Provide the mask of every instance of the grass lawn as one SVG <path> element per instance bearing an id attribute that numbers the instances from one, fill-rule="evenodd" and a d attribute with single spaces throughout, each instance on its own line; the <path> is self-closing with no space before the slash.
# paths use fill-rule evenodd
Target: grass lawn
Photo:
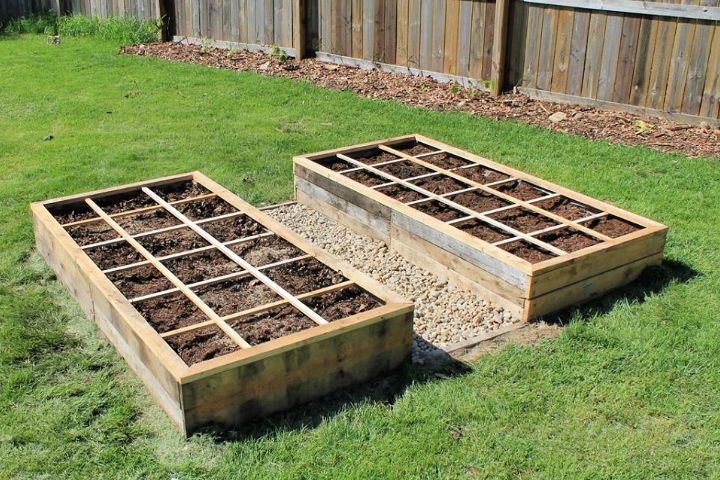
<path id="1" fill-rule="evenodd" d="M 64 38 L 62 46 L 47 46 L 42 36 L 0 38 L 0 477 L 147 478 L 625 478 L 720 478 L 720 166 L 717 159 L 693 160 L 644 149 L 614 146 L 516 124 L 471 117 L 467 114 L 430 112 L 320 89 L 308 84 L 116 54 L 116 45 L 89 39 Z M 95 330 L 34 250 L 28 202 L 198 169 L 257 205 L 285 200 L 292 195 L 291 155 L 417 131 L 518 168 L 670 225 L 666 266 L 647 273 L 632 287 L 570 315 L 570 323 L 559 337 L 531 346 L 511 346 L 473 362 L 469 370 L 444 379 L 412 369 L 391 379 L 408 383 L 388 402 L 382 384 L 341 393 L 329 400 L 254 424 L 224 439 L 200 434 L 185 442 L 112 349 L 96 336 Z"/>

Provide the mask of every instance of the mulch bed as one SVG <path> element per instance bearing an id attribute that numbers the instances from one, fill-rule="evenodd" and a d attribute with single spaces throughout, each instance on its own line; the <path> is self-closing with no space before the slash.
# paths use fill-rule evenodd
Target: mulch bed
<path id="1" fill-rule="evenodd" d="M 496 98 L 478 91 L 459 88 L 455 85 L 440 84 L 428 78 L 414 77 L 375 70 L 365 70 L 325 63 L 312 59 L 280 63 L 259 52 L 233 51 L 167 42 L 123 47 L 120 53 L 156 57 L 168 60 L 202 64 L 218 68 L 255 72 L 260 74 L 306 80 L 323 87 L 353 92 L 364 97 L 399 101 L 410 105 L 439 110 L 456 110 L 496 119 L 511 119 L 561 132 L 578 134 L 589 138 L 629 145 L 643 145 L 664 152 L 679 152 L 691 157 L 720 157 L 720 130 L 708 127 L 683 125 L 658 118 L 602 110 L 586 106 L 562 104 L 532 100 L 520 93 L 508 93 Z M 566 119 L 556 122 L 551 121 L 550 117 L 557 112 L 565 113 Z"/>

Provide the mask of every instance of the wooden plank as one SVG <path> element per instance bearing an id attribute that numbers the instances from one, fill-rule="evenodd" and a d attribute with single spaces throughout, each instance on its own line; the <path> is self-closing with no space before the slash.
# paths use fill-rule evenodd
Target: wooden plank
<path id="1" fill-rule="evenodd" d="M 629 103 L 630 96 L 632 88 L 632 83 L 638 46 L 638 39 L 640 31 L 641 18 L 634 16 L 625 16 L 623 23 L 616 76 L 613 86 L 613 93 L 612 100 L 619 103 Z"/>
<path id="2" fill-rule="evenodd" d="M 357 58 L 363 58 L 363 0 L 352 0 L 352 36 L 351 43 L 352 41 L 351 56 Z"/>
<path id="3" fill-rule="evenodd" d="M 675 35 L 675 39 L 673 47 L 666 93 L 665 92 L 664 110 L 672 112 L 677 112 L 681 111 L 687 76 L 689 68 L 689 58 L 692 51 L 696 24 L 686 21 L 681 21 L 678 25 Z"/>
<path id="4" fill-rule="evenodd" d="M 408 44 L 409 22 L 409 16 L 410 0 L 397 0 L 397 24 L 396 57 L 395 62 L 399 65 L 408 66 Z"/>
<path id="5" fill-rule="evenodd" d="M 458 41 L 460 17 L 460 0 L 446 0 L 446 10 L 444 50 L 443 71 L 454 75 L 458 75 L 458 48 L 459 46 Z"/>
<path id="6" fill-rule="evenodd" d="M 421 0 L 420 25 L 420 60 L 417 68 L 424 70 L 432 70 L 432 64 L 433 46 L 432 42 L 433 9 L 433 0 Z"/>
<path id="7" fill-rule="evenodd" d="M 654 109 L 663 109 L 671 61 L 671 58 L 677 25 L 676 21 L 668 19 L 658 19 L 658 30 L 653 57 L 648 91 L 645 106 Z"/>
<path id="8" fill-rule="evenodd" d="M 550 90 L 552 85 L 553 65 L 555 54 L 555 48 L 557 35 L 558 11 L 553 8 L 546 8 L 543 15 L 542 32 L 540 43 L 540 53 L 538 65 L 537 80 L 537 88 L 543 90 Z"/>
<path id="9" fill-rule="evenodd" d="M 485 80 L 491 80 L 492 74 L 492 54 L 494 42 L 494 35 L 495 31 L 494 27 L 495 17 L 495 8 L 496 4 L 493 1 L 486 4 L 486 10 L 484 30 L 482 72 L 482 78 Z"/>
<path id="10" fill-rule="evenodd" d="M 373 47 L 372 61 L 385 62 L 385 49 L 386 45 L 385 38 L 385 16 L 386 12 L 385 5 L 385 0 L 375 0 L 374 3 L 373 20 L 374 18 L 373 27 L 373 38 L 374 42 Z"/>
<path id="11" fill-rule="evenodd" d="M 432 42 L 431 53 L 432 57 L 430 66 L 424 67 L 437 72 L 442 72 L 443 68 L 445 41 L 445 25 L 447 0 L 433 0 L 433 11 L 432 24 L 427 25 L 423 24 L 423 28 L 427 27 L 432 29 L 431 44 Z"/>
<path id="12" fill-rule="evenodd" d="M 375 9 L 376 11 L 375 3 L 383 0 L 364 0 L 363 7 L 363 59 L 373 61 L 375 56 Z"/>
<path id="13" fill-rule="evenodd" d="M 607 16 L 603 14 L 598 14 L 592 13 L 590 22 L 587 51 L 585 62 L 585 69 L 581 96 L 591 98 L 597 98 L 599 81 L 601 73 L 601 68 L 602 54 L 604 47 Z"/>
<path id="14" fill-rule="evenodd" d="M 569 67 L 571 55 L 571 44 L 573 33 L 574 15 L 574 11 L 570 9 L 562 9 L 558 12 L 557 35 L 555 49 L 555 56 L 553 62 L 553 70 L 551 84 L 551 91 L 566 92 L 567 90 L 569 74 Z"/>
<path id="15" fill-rule="evenodd" d="M 685 3 L 681 4 L 669 2 L 657 2 L 629 0 L 522 0 L 525 2 L 533 4 L 550 5 L 573 8 L 584 8 L 598 11 L 670 17 L 714 21 L 720 20 L 720 7 Z"/>
<path id="16" fill-rule="evenodd" d="M 632 85 L 629 102 L 634 105 L 645 105 L 649 88 L 649 84 L 652 68 L 652 62 L 657 38 L 659 22 L 650 16 L 641 20 L 640 30 L 638 38 L 638 45 L 636 54 Z"/>
<path id="17" fill-rule="evenodd" d="M 469 70 L 471 77 L 486 80 L 490 79 L 483 76 L 483 60 L 485 48 L 485 41 L 487 1 L 477 1 L 473 3 L 471 30 Z"/>
<path id="18" fill-rule="evenodd" d="M 491 77 L 492 85 L 491 90 L 494 95 L 499 95 L 504 86 L 505 78 L 506 58 L 508 35 L 509 7 L 510 0 L 496 0 L 492 53 L 491 54 Z"/>
<path id="19" fill-rule="evenodd" d="M 352 55 L 353 24 L 352 9 L 353 9 L 352 0 L 342 0 L 343 4 L 342 13 L 343 11 L 343 27 L 342 50 L 347 53 L 344 55 Z"/>
<path id="20" fill-rule="evenodd" d="M 384 36 L 385 40 L 383 62 L 390 64 L 396 64 L 397 36 L 397 0 L 385 0 L 384 25 Z"/>
<path id="21" fill-rule="evenodd" d="M 622 27 L 624 19 L 623 15 L 610 15 L 607 20 L 607 24 L 605 32 L 605 41 L 603 46 L 602 59 L 600 65 L 600 74 L 598 82 L 597 98 L 603 100 L 612 101 L 615 81 L 617 72 L 622 32 Z"/>
<path id="22" fill-rule="evenodd" d="M 275 0 L 265 0 L 263 24 L 263 45 L 271 45 L 275 43 L 274 38 L 275 40 Z"/>
<path id="23" fill-rule="evenodd" d="M 526 87 L 533 88 L 537 88 L 537 78 L 540 50 L 540 43 L 542 32 L 542 24 L 543 12 L 541 7 L 532 5 L 528 7 L 527 24 L 527 30 L 524 67 L 522 81 L 522 85 Z"/>
<path id="24" fill-rule="evenodd" d="M 331 53 L 338 54 L 339 52 L 339 41 L 341 25 L 340 19 L 341 15 L 339 9 L 341 3 L 337 1 L 330 1 L 330 5 L 329 16 L 328 14 L 330 28 L 328 36 L 329 42 L 329 47 L 327 51 Z"/>
<path id="25" fill-rule="evenodd" d="M 706 23 L 697 23 L 696 29 L 693 43 L 689 59 L 688 71 L 687 76 L 681 111 L 688 114 L 695 115 L 699 114 L 702 102 L 709 58 L 710 48 L 713 35 L 718 26 Z"/>
<path id="26" fill-rule="evenodd" d="M 720 27 L 716 26 L 710 52 L 705 85 L 703 93 L 703 98 L 699 114 L 705 117 L 720 118 Z"/>
<path id="27" fill-rule="evenodd" d="M 510 32 L 508 57 L 508 79 L 504 82 L 506 86 L 514 86 L 521 85 L 524 68 L 526 38 L 527 6 L 524 2 L 511 1 L 509 18 Z"/>
<path id="28" fill-rule="evenodd" d="M 566 92 L 572 95 L 581 95 L 587 48 L 590 25 L 590 13 L 585 11 L 576 11 L 574 15 L 570 52 L 570 57 L 568 67 L 568 78 Z"/>
<path id="29" fill-rule="evenodd" d="M 470 55 L 472 36 L 472 22 L 473 0 L 460 0 L 459 22 L 458 31 L 458 64 L 457 74 L 461 76 L 470 76 Z"/>
<path id="30" fill-rule="evenodd" d="M 409 5 L 408 38 L 408 59 L 407 66 L 413 68 L 420 68 L 421 26 L 421 0 L 412 0 Z"/>

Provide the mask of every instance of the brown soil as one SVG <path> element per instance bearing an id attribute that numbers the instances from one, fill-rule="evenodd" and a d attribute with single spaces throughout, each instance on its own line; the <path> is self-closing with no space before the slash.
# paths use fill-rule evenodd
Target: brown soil
<path id="1" fill-rule="evenodd" d="M 394 145 L 387 145 L 395 150 L 399 151 L 406 154 L 406 155 L 415 156 L 432 152 L 437 151 L 438 149 L 422 143 L 416 141 L 412 141 Z"/>
<path id="2" fill-rule="evenodd" d="M 115 221 L 126 230 L 129 234 L 134 235 L 139 233 L 152 231 L 180 224 L 181 222 L 164 209 L 157 209 L 146 212 L 113 218 Z"/>
<path id="3" fill-rule="evenodd" d="M 256 267 L 260 267 L 280 261 L 289 259 L 303 255 L 304 252 L 279 236 L 274 235 L 257 239 L 252 241 L 239 243 L 231 246 L 230 249 L 252 265 Z"/>
<path id="4" fill-rule="evenodd" d="M 607 216 L 581 223 L 582 225 L 612 238 L 620 237 L 631 233 L 641 229 L 642 227 L 612 215 Z"/>
<path id="5" fill-rule="evenodd" d="M 55 207 L 49 206 L 48 210 L 60 224 L 72 223 L 97 217 L 94 211 L 84 202 L 77 202 Z"/>
<path id="6" fill-rule="evenodd" d="M 177 201 L 208 194 L 212 192 L 192 180 L 166 185 L 151 187 L 152 190 L 169 202 Z"/>
<path id="7" fill-rule="evenodd" d="M 195 330 L 166 338 L 166 341 L 188 366 L 237 351 L 241 348 L 236 344 L 217 326 L 209 326 Z"/>
<path id="8" fill-rule="evenodd" d="M 293 307 L 288 305 L 272 309 L 250 317 L 245 317 L 230 322 L 231 327 L 235 329 L 242 338 L 252 346 L 260 344 L 317 326 L 316 324 Z"/>
<path id="9" fill-rule="evenodd" d="M 401 185 L 395 184 L 377 189 L 377 191 L 382 193 L 395 199 L 401 202 L 406 203 L 418 200 L 425 198 L 425 196 L 415 191 Z"/>
<path id="10" fill-rule="evenodd" d="M 228 315 L 266 304 L 281 300 L 283 299 L 259 280 L 251 276 L 246 276 L 241 278 L 205 285 L 194 290 L 202 300 L 220 316 Z"/>
<path id="11" fill-rule="evenodd" d="M 501 222 L 523 233 L 528 233 L 541 230 L 558 224 L 549 218 L 522 207 L 518 207 L 487 215 L 489 217 Z"/>
<path id="12" fill-rule="evenodd" d="M 411 183 L 435 194 L 440 195 L 456 191 L 465 189 L 471 186 L 446 175 L 438 175 L 429 177 L 411 181 Z"/>
<path id="13" fill-rule="evenodd" d="M 518 199 L 526 201 L 541 197 L 547 195 L 548 193 L 529 183 L 528 182 L 515 180 L 513 181 L 493 186 L 492 188 Z"/>
<path id="14" fill-rule="evenodd" d="M 564 228 L 539 235 L 535 237 L 542 241 L 550 244 L 567 252 L 574 252 L 591 246 L 600 243 L 600 241 L 582 232 L 568 228 Z"/>
<path id="15" fill-rule="evenodd" d="M 199 248 L 209 245 L 205 240 L 190 229 L 184 227 L 178 229 L 137 238 L 138 242 L 156 257 L 161 257 Z"/>
<path id="16" fill-rule="evenodd" d="M 353 180 L 366 186 L 370 187 L 383 184 L 390 181 L 380 176 L 370 172 L 363 170 L 358 170 L 351 172 L 342 174 Z"/>
<path id="17" fill-rule="evenodd" d="M 554 255 L 524 240 L 519 240 L 517 241 L 499 245 L 500 248 L 510 253 L 531 263 L 538 263 L 555 257 Z"/>
<path id="18" fill-rule="evenodd" d="M 598 210 L 581 203 L 575 201 L 563 196 L 560 196 L 533 203 L 537 206 L 564 218 L 571 220 L 576 220 L 599 212 Z"/>
<path id="19" fill-rule="evenodd" d="M 512 237 L 512 235 L 498 228 L 477 219 L 473 219 L 459 224 L 454 224 L 457 228 L 481 239 L 489 243 L 493 243 L 508 239 Z"/>
<path id="20" fill-rule="evenodd" d="M 411 205 L 411 207 L 426 214 L 434 217 L 444 222 L 468 216 L 466 214 L 439 201 L 435 200 L 431 200 L 429 201 Z"/>
<path id="21" fill-rule="evenodd" d="M 208 317 L 183 294 L 179 292 L 161 296 L 134 303 L 136 309 L 157 332 L 163 333 L 207 321 Z"/>
<path id="22" fill-rule="evenodd" d="M 313 258 L 308 258 L 279 266 L 266 270 L 264 273 L 279 285 L 293 295 L 298 295 L 340 283 L 346 280 L 343 275 Z"/>
<path id="23" fill-rule="evenodd" d="M 388 152 L 386 152 L 378 148 L 371 148 L 371 149 L 345 154 L 349 157 L 369 165 L 373 165 L 398 159 L 399 157 Z"/>
<path id="24" fill-rule="evenodd" d="M 173 206 L 191 220 L 196 221 L 236 212 L 239 211 L 220 197 L 213 197 L 213 198 L 190 201 L 185 203 Z"/>
<path id="25" fill-rule="evenodd" d="M 494 195 L 477 190 L 465 192 L 448 197 L 448 199 L 461 205 L 479 212 L 484 212 L 509 205 L 510 203 Z"/>
<path id="26" fill-rule="evenodd" d="M 95 203 L 103 209 L 107 214 L 112 214 L 158 205 L 153 199 L 140 190 L 136 190 L 124 193 L 102 197 L 94 199 Z"/>
<path id="27" fill-rule="evenodd" d="M 398 162 L 378 167 L 378 169 L 401 179 L 404 179 L 432 173 L 434 171 L 410 161 L 401 161 Z"/>
<path id="28" fill-rule="evenodd" d="M 143 261 L 144 259 L 141 254 L 125 241 L 103 245 L 85 250 L 86 254 L 96 263 L 101 270 L 104 270 Z"/>
<path id="29" fill-rule="evenodd" d="M 353 168 L 355 166 L 339 158 L 336 156 L 315 160 L 315 162 L 321 165 L 334 171 L 339 171 L 348 170 Z"/>
<path id="30" fill-rule="evenodd" d="M 114 231 L 112 227 L 103 220 L 99 220 L 97 221 L 81 224 L 75 226 L 67 227 L 66 230 L 79 246 L 84 246 L 112 239 L 118 238 L 118 234 Z"/>
<path id="31" fill-rule="evenodd" d="M 173 288 L 173 286 L 156 268 L 151 265 L 140 266 L 114 272 L 108 273 L 107 276 L 115 285 L 123 295 L 130 299 L 166 290 Z"/>
<path id="32" fill-rule="evenodd" d="M 221 242 L 227 242 L 232 240 L 244 238 L 257 235 L 267 231 L 262 225 L 246 215 L 235 216 L 201 224 L 200 226 L 207 232 Z"/>
<path id="33" fill-rule="evenodd" d="M 333 321 L 349 317 L 378 307 L 385 304 L 361 288 L 356 286 L 350 287 L 312 297 L 303 301 L 307 305 L 327 321 Z"/>
<path id="34" fill-rule="evenodd" d="M 473 167 L 453 169 L 453 173 L 464 177 L 481 184 L 486 184 L 496 182 L 510 177 L 509 176 L 501 172 L 481 166 L 475 166 Z"/>
<path id="35" fill-rule="evenodd" d="M 421 158 L 421 160 L 432 164 L 440 168 L 447 170 L 464 166 L 474 163 L 470 161 L 449 153 L 443 152 L 437 154 L 424 157 Z"/>
<path id="36" fill-rule="evenodd" d="M 695 157 L 704 156 L 713 157 L 720 156 L 720 129 L 687 126 L 654 117 L 600 110 L 592 107 L 532 100 L 520 93 L 508 93 L 497 97 L 472 89 L 459 88 L 455 85 L 439 84 L 428 78 L 416 77 L 373 70 L 363 70 L 346 66 L 331 65 L 312 59 L 290 63 L 297 68 L 288 69 L 288 64 L 272 61 L 268 64 L 268 57 L 263 53 L 217 49 L 200 46 L 186 46 L 173 43 L 159 43 L 122 47 L 121 52 L 130 54 L 157 57 L 169 60 L 195 63 L 239 71 L 251 71 L 263 75 L 286 77 L 309 82 L 323 87 L 344 91 L 351 91 L 362 97 L 399 101 L 409 105 L 438 110 L 456 110 L 497 120 L 507 119 L 544 127 L 556 131 L 573 133 L 590 138 L 631 145 L 645 145 L 660 151 L 676 151 Z M 567 115 L 567 119 L 556 123 L 550 120 L 551 115 L 560 111 Z M 638 133 L 638 119 L 652 125 L 643 133 Z"/>
<path id="37" fill-rule="evenodd" d="M 188 284 L 210 279 L 236 272 L 242 271 L 242 268 L 219 251 L 214 249 L 163 261 L 162 263 L 183 282 Z"/>

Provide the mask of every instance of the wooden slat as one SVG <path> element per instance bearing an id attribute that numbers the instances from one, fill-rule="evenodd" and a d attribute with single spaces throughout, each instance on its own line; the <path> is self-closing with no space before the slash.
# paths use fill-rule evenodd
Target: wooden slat
<path id="1" fill-rule="evenodd" d="M 533 5 L 528 6 L 526 45 L 524 67 L 522 82 L 523 86 L 533 88 L 537 88 L 537 77 L 540 49 L 540 41 L 542 33 L 542 27 L 543 11 L 541 7 Z"/>
<path id="2" fill-rule="evenodd" d="M 487 13 L 487 1 L 474 1 L 473 3 L 471 29 L 470 52 L 469 67 L 470 77 L 489 81 L 489 77 L 483 77 L 483 60 L 485 49 L 486 13 Z"/>
<path id="3" fill-rule="evenodd" d="M 641 20 L 640 29 L 636 54 L 631 91 L 629 99 L 629 103 L 642 106 L 645 105 L 649 88 L 649 83 L 653 64 L 652 64 L 657 37 L 659 24 L 657 20 L 651 17 L 646 17 Z"/>
<path id="4" fill-rule="evenodd" d="M 632 88 L 632 83 L 635 66 L 635 60 L 637 55 L 638 41 L 640 30 L 641 18 L 634 16 L 626 16 L 624 19 L 619 50 L 618 63 L 615 81 L 613 83 L 613 92 L 612 101 L 620 103 L 628 103 Z"/>
<path id="5" fill-rule="evenodd" d="M 543 14 L 542 30 L 542 34 L 540 42 L 540 52 L 537 75 L 537 88 L 543 90 L 551 90 L 556 41 L 557 34 L 558 14 L 558 10 L 553 8 L 546 8 Z"/>
<path id="6" fill-rule="evenodd" d="M 408 36 L 408 67 L 415 68 L 420 68 L 421 48 L 421 12 L 422 0 L 411 0 L 409 7 Z"/>
<path id="7" fill-rule="evenodd" d="M 612 15 L 608 17 L 605 33 L 605 38 L 600 66 L 600 73 L 598 83 L 597 98 L 603 100 L 612 101 L 617 71 L 624 18 L 622 15 Z"/>
<path id="8" fill-rule="evenodd" d="M 720 27 L 716 26 L 713 40 L 711 45 L 705 85 L 703 92 L 703 98 L 699 114 L 706 117 L 720 118 Z"/>
<path id="9" fill-rule="evenodd" d="M 529 3 L 577 8 L 585 8 L 599 11 L 660 16 L 679 18 L 715 21 L 720 20 L 720 8 L 715 2 L 715 6 L 697 5 L 697 1 L 691 4 L 687 1 L 682 4 L 670 1 L 658 2 L 630 0 L 522 0 Z"/>
<path id="10" fill-rule="evenodd" d="M 446 19 L 444 47 L 443 72 L 458 75 L 458 62 L 459 54 L 458 50 L 459 44 L 460 3 L 460 0 L 446 0 Z"/>
<path id="11" fill-rule="evenodd" d="M 601 69 L 602 53 L 604 48 L 605 34 L 607 19 L 607 15 L 591 13 L 585 68 L 582 87 L 582 97 L 597 98 L 598 92 L 598 86 L 601 73 Z"/>
<path id="12" fill-rule="evenodd" d="M 362 58 L 366 60 L 374 60 L 375 40 L 375 2 L 379 2 L 383 0 L 364 0 L 363 5 L 363 54 Z"/>
<path id="13" fill-rule="evenodd" d="M 508 24 L 509 20 L 510 0 L 496 0 L 495 17 L 493 27 L 493 38 L 491 58 L 491 93 L 498 96 L 503 89 L 506 75 L 505 71 L 507 62 L 506 55 L 509 50 L 507 45 L 509 28 Z"/>
<path id="14" fill-rule="evenodd" d="M 457 74 L 461 76 L 470 76 L 470 55 L 472 39 L 472 22 L 473 0 L 460 0 L 459 22 L 458 31 L 458 66 Z"/>
<path id="15" fill-rule="evenodd" d="M 688 21 L 680 21 L 677 27 L 672 53 L 671 61 L 666 93 L 665 92 L 664 110 L 672 112 L 677 112 L 681 111 L 687 76 L 689 68 L 689 61 L 692 50 L 696 24 Z"/>
<path id="16" fill-rule="evenodd" d="M 396 51 L 396 64 L 404 66 L 408 66 L 408 44 L 409 22 L 409 16 L 410 0 L 397 0 L 397 28 Z"/>
<path id="17" fill-rule="evenodd" d="M 681 111 L 688 114 L 695 115 L 699 114 L 702 102 L 707 71 L 709 64 L 709 55 L 712 38 L 717 26 L 713 24 L 703 23 L 698 23 L 696 27 L 694 39 L 690 55 L 685 89 Z"/>
<path id="18" fill-rule="evenodd" d="M 492 76 L 492 54 L 494 42 L 494 36 L 495 32 L 494 25 L 495 19 L 496 3 L 490 1 L 486 6 L 483 48 L 483 53 L 482 78 L 485 80 L 491 80 Z"/>
<path id="19" fill-rule="evenodd" d="M 573 32 L 574 16 L 574 11 L 570 9 L 562 9 L 558 12 L 557 31 L 557 36 L 555 48 L 555 53 L 551 86 L 551 91 L 556 91 L 563 92 L 567 91 Z"/>
<path id="20" fill-rule="evenodd" d="M 385 12 L 385 0 L 374 0 L 373 23 L 373 50 L 372 61 L 384 62 L 386 42 L 385 39 Z"/>
<path id="21" fill-rule="evenodd" d="M 446 0 L 433 0 L 433 17 L 432 22 L 428 27 L 432 29 L 431 44 L 431 56 L 432 54 L 431 64 L 423 67 L 424 68 L 438 72 L 442 72 L 443 68 L 445 41 Z"/>
<path id="22" fill-rule="evenodd" d="M 652 65 L 647 97 L 644 106 L 655 109 L 663 109 L 669 73 L 677 23 L 675 20 L 667 19 L 658 19 L 658 32 L 656 36 L 656 41 L 652 59 Z"/>
<path id="23" fill-rule="evenodd" d="M 576 11 L 574 15 L 570 52 L 570 57 L 568 67 L 568 78 L 566 92 L 572 95 L 580 95 L 582 91 L 583 73 L 585 68 L 585 64 L 590 24 L 590 13 L 585 11 Z"/>
<path id="24" fill-rule="evenodd" d="M 396 64 L 397 36 L 397 0 L 385 0 L 384 21 L 384 32 L 383 32 L 385 40 L 383 62 L 390 64 Z"/>
<path id="25" fill-rule="evenodd" d="M 356 58 L 363 58 L 363 0 L 352 0 L 352 36 L 351 43 L 352 41 L 351 55 Z"/>

